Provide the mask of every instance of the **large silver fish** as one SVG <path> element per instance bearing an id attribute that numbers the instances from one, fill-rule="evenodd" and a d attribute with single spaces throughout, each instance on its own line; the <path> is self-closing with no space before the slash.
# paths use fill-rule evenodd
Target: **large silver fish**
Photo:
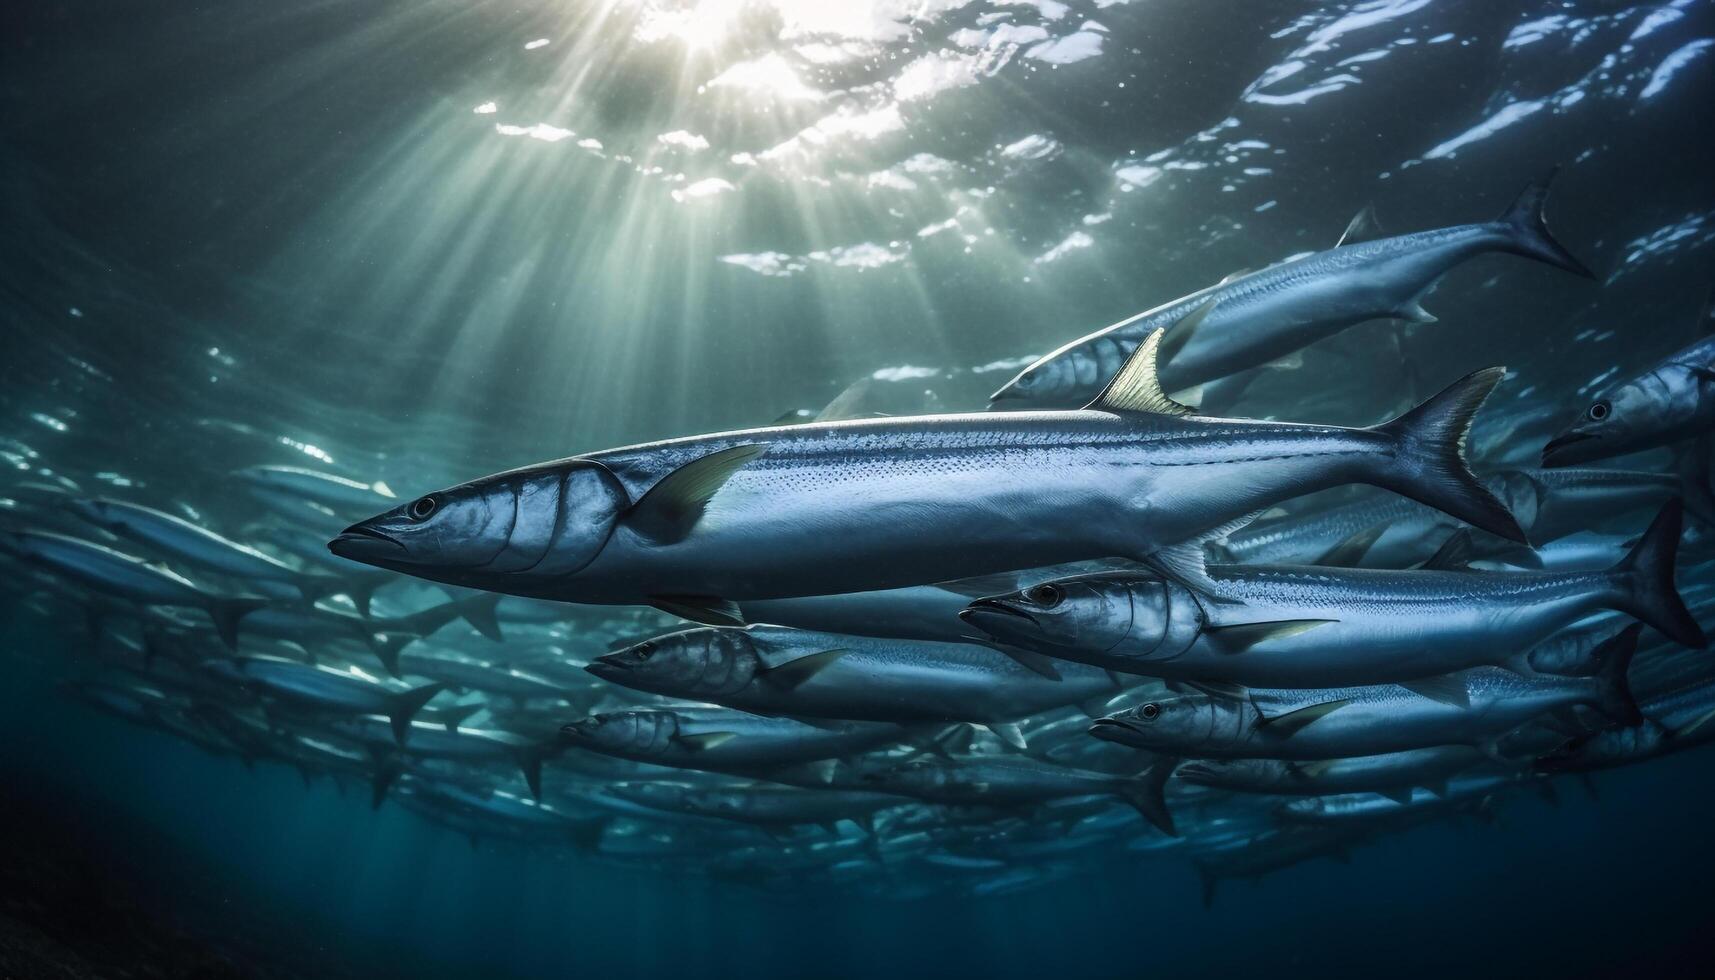
<path id="1" fill-rule="evenodd" d="M 1434 700 L 1395 685 L 1299 691 L 1252 691 L 1243 701 L 1198 694 L 1151 701 L 1095 721 L 1090 732 L 1098 738 L 1178 757 L 1316 760 L 1370 756 L 1442 745 L 1480 746 L 1531 721 L 1578 707 L 1591 707 L 1616 724 L 1636 724 L 1642 720 L 1624 676 L 1635 650 L 1638 626 L 1632 626 L 1601 651 L 1599 672 L 1591 678 L 1528 679 L 1496 668 L 1478 668 L 1460 678 L 1465 694 L 1463 705 Z"/>
<path id="2" fill-rule="evenodd" d="M 1312 687 L 1417 682 L 1474 666 L 1493 665 L 1533 674 L 1532 648 L 1562 627 L 1602 610 L 1618 610 L 1643 621 L 1686 646 L 1703 647 L 1704 634 L 1682 602 L 1673 579 L 1683 514 L 1677 501 L 1668 502 L 1630 553 L 1609 570 L 1568 572 L 1443 570 L 1389 570 L 1295 566 L 1210 566 L 1211 596 L 1157 577 L 1111 573 L 1044 583 L 1011 595 L 978 600 L 963 614 L 969 623 L 1001 642 L 1092 665 L 1172 679 L 1261 687 Z"/>
<path id="3" fill-rule="evenodd" d="M 787 426 L 695 437 L 602 452 L 513 471 L 437 492 L 349 528 L 329 545 L 337 555 L 433 580 L 494 591 L 581 602 L 648 604 L 707 622 L 741 622 L 735 600 L 867 591 L 1106 557 L 1127 557 L 1167 566 L 1183 558 L 1166 550 L 1294 495 L 1351 482 L 1373 483 L 1416 498 L 1502 536 L 1524 540 L 1511 515 L 1467 469 L 1460 449 L 1473 414 L 1502 376 L 1500 368 L 1476 372 L 1393 422 L 1368 429 L 1184 417 L 1156 383 L 1152 339 L 1090 410 L 1023 414 L 988 413 Z"/>
<path id="4" fill-rule="evenodd" d="M 1529 185 L 1499 219 L 1345 245 L 1226 280 L 1073 341 L 1038 359 L 991 396 L 994 409 L 1070 409 L 1090 402 L 1150 332 L 1171 326 L 1163 346 L 1162 384 L 1167 391 L 1175 392 L 1267 363 L 1366 320 L 1390 317 L 1421 323 L 1435 320 L 1421 307 L 1421 297 L 1454 267 L 1482 253 L 1501 252 L 1523 255 L 1589 278 L 1592 274 L 1551 236 L 1541 213 L 1550 181 L 1546 179 Z"/>

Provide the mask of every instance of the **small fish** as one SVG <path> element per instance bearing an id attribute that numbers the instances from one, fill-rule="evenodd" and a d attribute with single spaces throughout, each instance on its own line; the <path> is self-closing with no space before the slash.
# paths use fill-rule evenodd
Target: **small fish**
<path id="1" fill-rule="evenodd" d="M 445 689 L 445 684 L 433 683 L 406 690 L 393 688 L 348 671 L 265 657 L 242 657 L 206 662 L 203 668 L 241 687 L 252 688 L 289 707 L 311 712 L 351 715 L 380 715 L 390 719 L 395 737 L 402 743 L 408 733 L 411 720 L 431 699 Z"/>
<path id="2" fill-rule="evenodd" d="M 1641 374 L 1605 388 L 1584 411 L 1581 418 L 1560 432 L 1543 447 L 1542 462 L 1545 467 L 1571 466 L 1646 450 L 1689 439 L 1695 439 L 1715 431 L 1715 334 L 1709 334 L 1671 355 Z"/>
<path id="3" fill-rule="evenodd" d="M 231 540 L 176 516 L 139 504 L 102 498 L 74 498 L 66 501 L 66 506 L 81 518 L 118 536 L 158 550 L 170 559 L 239 579 L 284 582 L 296 587 L 307 602 L 341 589 L 340 580 L 331 576 L 307 574 L 258 550 Z"/>
<path id="4" fill-rule="evenodd" d="M 1343 245 L 1252 273 L 1240 274 L 1071 342 L 1038 359 L 991 396 L 991 409 L 1044 410 L 1074 408 L 1091 401 L 1150 332 L 1167 327 L 1161 380 L 1165 391 L 1175 392 L 1265 364 L 1363 321 L 1389 317 L 1420 324 L 1436 320 L 1421 305 L 1422 296 L 1453 268 L 1478 255 L 1494 251 L 1522 255 L 1590 279 L 1593 275 L 1549 234 L 1542 212 L 1551 176 L 1528 186 L 1498 220 Z"/>
<path id="5" fill-rule="evenodd" d="M 1477 747 L 1466 745 L 1440 745 L 1373 755 L 1310 761 L 1295 761 L 1267 758 L 1195 759 L 1178 766 L 1174 776 L 1191 784 L 1235 792 L 1289 796 L 1316 796 L 1368 792 L 1399 798 L 1418 785 L 1435 792 L 1444 791 L 1448 778 L 1488 762 L 1491 758 Z"/>
<path id="6" fill-rule="evenodd" d="M 236 470 L 232 475 L 266 499 L 295 499 L 322 506 L 337 513 L 360 511 L 388 504 L 396 495 L 384 482 L 365 483 L 320 471 L 300 467 L 273 465 L 259 465 Z"/>
<path id="7" fill-rule="evenodd" d="M 17 555 L 103 594 L 145 606 L 192 607 L 206 610 L 222 640 L 230 647 L 236 647 L 240 620 L 268 606 L 264 599 L 219 596 L 206 591 L 171 570 L 98 544 L 48 532 L 15 531 L 5 533 L 6 547 Z"/>
<path id="8" fill-rule="evenodd" d="M 770 715 L 899 723 L 966 722 L 1002 726 L 1043 711 L 1111 697 L 1124 686 L 1105 670 L 1076 664 L 1048 665 L 1024 652 L 1014 656 L 977 644 L 915 641 L 821 633 L 763 625 L 744 628 L 698 628 L 651 639 L 593 661 L 587 670 L 599 677 L 634 689 Z"/>
<path id="9" fill-rule="evenodd" d="M 846 721 L 808 723 L 791 718 L 763 716 L 725 708 L 665 707 L 658 709 L 599 714 L 563 725 L 560 733 L 570 744 L 624 759 L 679 768 L 744 775 L 758 775 L 786 767 L 859 754 L 891 744 L 914 740 L 913 730 L 891 723 Z"/>

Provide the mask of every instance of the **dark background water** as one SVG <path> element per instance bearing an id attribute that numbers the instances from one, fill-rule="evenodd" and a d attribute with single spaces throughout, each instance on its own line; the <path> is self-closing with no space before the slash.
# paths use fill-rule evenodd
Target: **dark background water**
<path id="1" fill-rule="evenodd" d="M 1487 363 L 1513 364 L 1522 386 L 1567 395 L 1612 366 L 1637 367 L 1684 343 L 1709 281 L 1715 186 L 1709 177 L 1712 4 L 1201 1 L 1004 6 L 947 4 L 831 26 L 764 4 L 701 29 L 709 43 L 645 40 L 664 4 L 544 2 L 145 2 L 8 5 L 0 64 L 0 433 L 40 454 L 30 466 L 201 489 L 200 507 L 242 508 L 211 476 L 245 463 L 303 461 L 298 443 L 320 447 L 342 471 L 410 491 L 481 471 L 622 442 L 766 421 L 882 371 L 877 407 L 972 406 L 1006 374 L 970 368 L 1030 354 L 1240 269 L 1332 244 L 1351 214 L 1372 201 L 1391 232 L 1497 215 L 1524 181 L 1562 164 L 1549 213 L 1557 235 L 1600 273 L 1597 285 L 1501 256 L 1458 270 L 1427 302 L 1443 322 L 1408 332 L 1409 377 L 1430 386 Z M 140 895 L 135 913 L 215 943 L 248 969 L 269 962 L 303 973 L 725 975 L 777 976 L 1328 973 L 1698 973 L 1708 962 L 1711 795 L 1707 751 L 1598 777 L 1599 802 L 1563 786 L 1563 806 L 1516 800 L 1495 826 L 1435 826 L 1357 849 L 1349 866 L 1324 860 L 1224 890 L 1209 913 L 1183 860 L 1122 856 L 1106 872 L 999 898 L 892 903 L 816 891 L 780 898 L 465 839 L 277 767 L 251 770 L 74 707 L 52 694 L 77 633 L 7 616 L 0 724 L 9 849 L 57 854 L 95 875 L 97 893 Z M 1369 420 L 1404 398 L 1397 356 L 1322 375 L 1303 401 L 1328 421 Z M 728 68 L 774 53 L 820 98 L 709 85 Z M 1097 34 L 1099 54 L 1073 59 L 1037 45 Z M 501 133 L 495 124 L 576 131 L 556 140 Z M 847 45 L 846 60 L 817 65 L 808 44 Z M 658 139 L 680 129 L 709 141 L 702 151 Z M 999 42 L 992 12 L 1028 35 Z"/>

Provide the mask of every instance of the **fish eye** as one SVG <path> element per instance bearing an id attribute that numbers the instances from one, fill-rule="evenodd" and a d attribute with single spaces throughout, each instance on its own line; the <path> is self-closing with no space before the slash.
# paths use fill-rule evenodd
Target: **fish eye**
<path id="1" fill-rule="evenodd" d="M 1036 374 L 1028 372 L 1020 375 L 1015 384 L 1021 388 L 1028 388 L 1033 386 L 1037 379 Z"/>
<path id="2" fill-rule="evenodd" d="M 1058 605 L 1064 598 L 1063 590 L 1057 586 L 1050 583 L 1044 583 L 1033 587 L 1026 592 L 1026 598 L 1033 603 L 1043 608 L 1052 608 Z"/>
<path id="3" fill-rule="evenodd" d="M 1151 702 L 1143 705 L 1139 710 L 1139 714 L 1146 720 L 1153 720 L 1159 716 L 1160 712 L 1160 706 L 1156 703 Z"/>
<path id="4" fill-rule="evenodd" d="M 420 521 L 425 520 L 437 510 L 438 503 L 433 496 L 424 496 L 410 504 L 407 513 L 413 520 Z"/>
<path id="5" fill-rule="evenodd" d="M 1611 414 L 1611 404 L 1606 400 L 1599 400 L 1591 405 L 1587 411 L 1587 418 L 1592 421 L 1596 422 L 1600 422 L 1606 419 Z"/>

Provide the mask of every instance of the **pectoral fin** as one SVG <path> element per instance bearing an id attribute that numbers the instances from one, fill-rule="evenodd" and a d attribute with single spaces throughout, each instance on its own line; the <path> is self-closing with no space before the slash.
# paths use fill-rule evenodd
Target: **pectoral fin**
<path id="1" fill-rule="evenodd" d="M 1062 676 L 1051 658 L 1035 652 L 1002 644 L 987 644 L 993 649 L 1034 673 L 1051 680 L 1060 681 Z"/>
<path id="2" fill-rule="evenodd" d="M 1395 309 L 1392 315 L 1396 318 L 1412 323 L 1425 324 L 1438 322 L 1438 318 L 1425 309 L 1418 300 L 1412 300 Z"/>
<path id="3" fill-rule="evenodd" d="M 680 734 L 674 736 L 673 740 L 691 752 L 700 752 L 716 748 L 737 737 L 739 733 L 728 731 L 720 731 L 688 735 Z"/>
<path id="4" fill-rule="evenodd" d="M 1255 724 L 1258 729 L 1268 734 L 1283 738 L 1290 737 L 1314 722 L 1343 707 L 1352 701 L 1348 698 L 1341 698 L 1296 709 L 1283 714 L 1261 719 Z"/>
<path id="5" fill-rule="evenodd" d="M 736 603 L 714 597 L 698 596 L 658 596 L 649 596 L 649 605 L 671 615 L 707 625 L 718 626 L 744 626 L 745 622 L 741 609 Z"/>
<path id="6" fill-rule="evenodd" d="M 688 535 L 702 516 L 709 501 L 738 469 L 767 450 L 766 444 L 742 444 L 713 452 L 678 468 L 655 484 L 624 517 L 628 525 L 654 541 L 668 543 L 679 541 Z"/>
<path id="7" fill-rule="evenodd" d="M 1468 529 L 1461 528 L 1449 536 L 1431 557 L 1424 562 L 1421 568 L 1425 570 L 1457 571 L 1469 569 L 1470 563 L 1476 556 L 1475 550 L 1471 535 Z"/>
<path id="8" fill-rule="evenodd" d="M 1339 621 L 1322 619 L 1272 621 L 1218 626 L 1206 626 L 1203 632 L 1221 653 L 1238 654 L 1266 641 L 1287 638 L 1299 635 L 1322 625 Z"/>
<path id="9" fill-rule="evenodd" d="M 1467 710 L 1470 706 L 1469 694 L 1465 678 L 1460 672 L 1437 677 L 1426 678 L 1397 685 L 1403 688 L 1428 699 Z"/>
<path id="10" fill-rule="evenodd" d="M 848 651 L 844 649 L 833 649 L 810 654 L 767 669 L 762 676 L 770 684 L 788 691 L 795 690 L 835 662 Z"/>

